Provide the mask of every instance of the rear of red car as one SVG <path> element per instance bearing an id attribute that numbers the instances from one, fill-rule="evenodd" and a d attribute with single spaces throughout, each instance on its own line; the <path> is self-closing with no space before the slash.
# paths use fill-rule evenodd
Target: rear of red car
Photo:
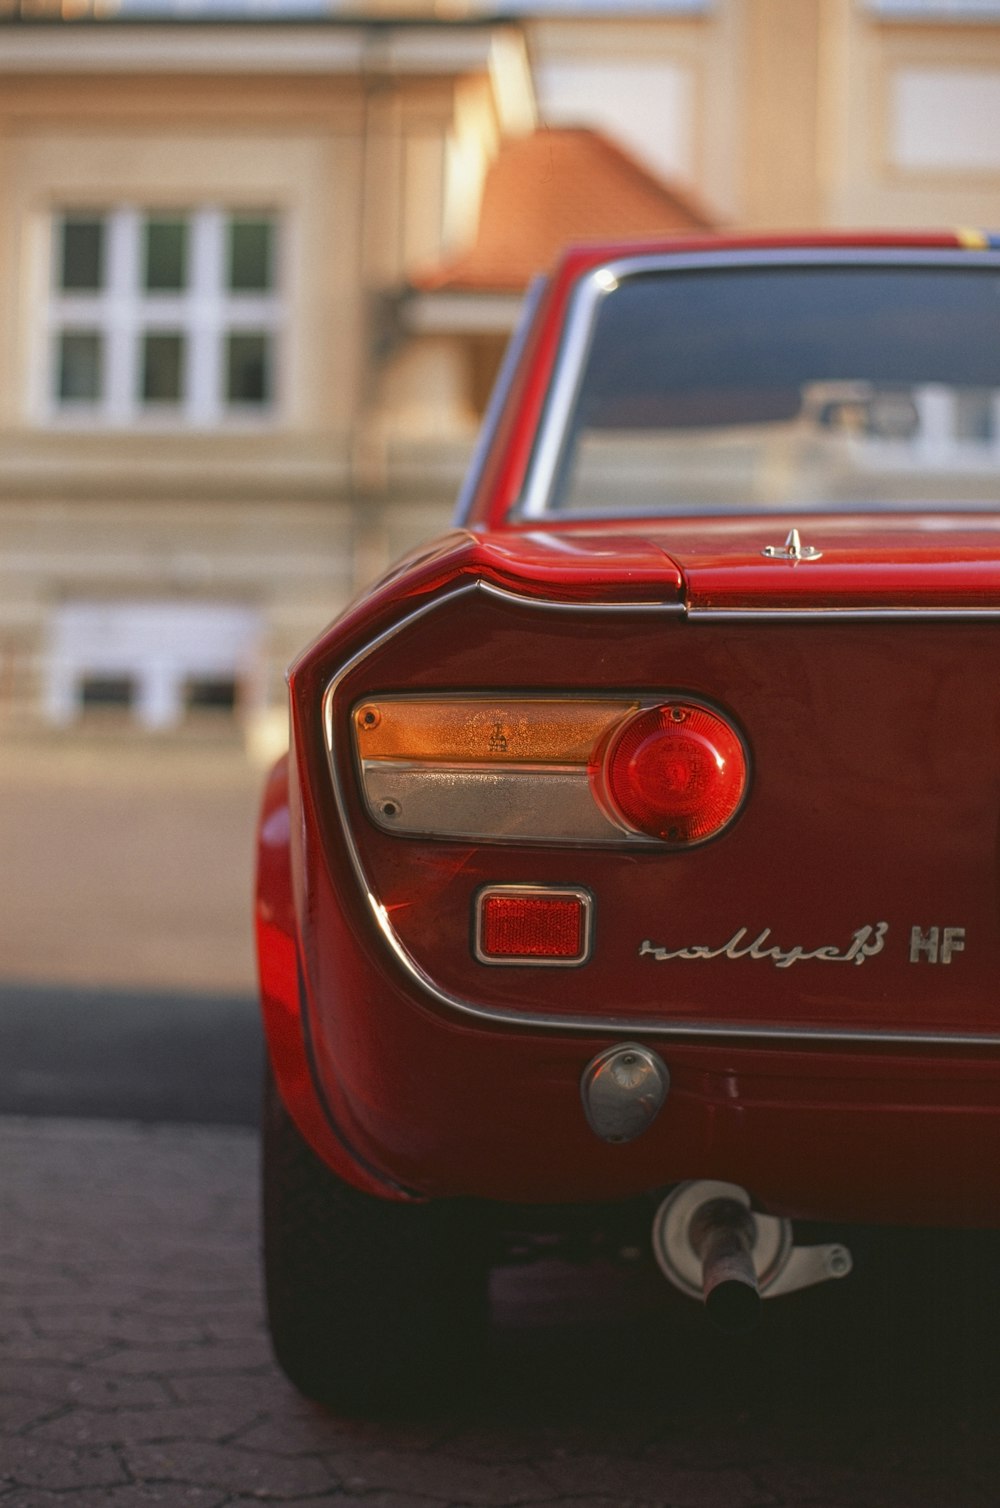
<path id="1" fill-rule="evenodd" d="M 809 274 L 836 265 L 844 252 L 740 253 L 735 270 L 758 280 L 721 283 L 718 257 L 681 261 L 683 308 L 706 299 L 698 318 L 662 317 L 681 350 L 671 376 L 645 333 L 669 271 L 615 255 L 569 265 L 530 334 L 478 470 L 466 526 L 405 565 L 309 649 L 291 671 L 292 761 L 273 781 L 263 826 L 258 935 L 272 1070 L 268 1228 L 272 1326 L 280 1358 L 306 1392 L 349 1394 L 331 1353 L 363 1349 L 351 1316 L 377 1308 L 394 1334 L 392 1377 L 424 1375 L 446 1329 L 463 1355 L 481 1320 L 486 1231 L 528 1207 L 649 1205 L 660 1265 L 684 1289 L 781 1291 L 848 1270 L 843 1247 L 793 1248 L 787 1219 L 996 1225 L 1000 1150 L 1000 1034 L 995 993 L 998 960 L 1000 550 L 991 431 L 950 447 L 932 428 L 945 415 L 993 415 L 997 332 L 960 339 L 982 286 L 943 296 L 970 370 L 962 381 L 946 351 L 926 370 L 906 312 L 914 283 L 896 310 L 883 286 L 891 257 L 881 248 L 854 254 L 872 278 L 849 285 L 847 308 L 870 303 L 899 349 L 860 368 L 855 347 Z M 947 515 L 931 495 L 900 506 L 920 458 L 965 504 Z M 956 251 L 924 246 L 899 253 L 906 271 L 960 270 Z M 760 346 L 787 285 L 794 337 Z M 604 327 L 621 286 L 635 286 L 614 340 Z M 386 1383 L 385 1356 L 363 1369 L 362 1391 Z M 701 337 L 720 304 L 726 315 L 711 351 Z M 785 501 L 789 485 L 807 495 L 799 512 Z M 857 499 L 883 489 L 867 513 Z"/>

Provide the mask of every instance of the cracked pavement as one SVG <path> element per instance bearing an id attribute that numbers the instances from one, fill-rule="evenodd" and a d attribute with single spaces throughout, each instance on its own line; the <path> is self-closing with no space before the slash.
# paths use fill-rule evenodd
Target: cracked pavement
<path id="1" fill-rule="evenodd" d="M 1000 1455 L 997 1319 L 990 1280 L 996 1254 L 981 1243 L 933 1244 L 905 1271 L 888 1260 L 883 1282 L 843 1283 L 767 1306 L 762 1329 L 745 1344 L 712 1336 L 694 1304 L 672 1297 L 644 1262 L 576 1269 L 554 1262 L 501 1270 L 494 1283 L 495 1347 L 485 1382 L 440 1411 L 382 1420 L 341 1418 L 298 1397 L 270 1359 L 259 1294 L 255 1135 L 250 1129 L 7 1117 L 0 1127 L 0 1508 L 138 1508 L 153 1504 L 214 1508 L 264 1502 L 336 1508 L 471 1508 L 475 1505 L 553 1504 L 582 1508 L 994 1508 Z M 952 1312 L 956 1293 L 983 1297 Z M 967 1283 L 957 1283 L 955 1261 L 968 1263 Z"/>

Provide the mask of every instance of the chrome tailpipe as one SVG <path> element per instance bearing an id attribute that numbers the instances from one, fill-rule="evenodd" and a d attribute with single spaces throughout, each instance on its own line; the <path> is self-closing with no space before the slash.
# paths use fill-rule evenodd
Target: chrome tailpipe
<path id="1" fill-rule="evenodd" d="M 654 1254 L 663 1274 L 684 1293 L 703 1300 L 711 1319 L 723 1329 L 734 1333 L 751 1328 L 758 1318 L 761 1299 L 786 1294 L 821 1282 L 846 1276 L 853 1266 L 849 1250 L 839 1243 L 795 1247 L 790 1220 L 752 1212 L 750 1195 L 738 1185 L 706 1180 L 681 1184 L 666 1197 L 654 1217 L 652 1237 Z"/>

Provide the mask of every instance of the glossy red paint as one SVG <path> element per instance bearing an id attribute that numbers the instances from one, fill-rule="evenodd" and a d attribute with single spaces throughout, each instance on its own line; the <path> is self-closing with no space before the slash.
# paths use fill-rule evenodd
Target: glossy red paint
<path id="1" fill-rule="evenodd" d="M 993 1219 L 993 1157 L 1000 1149 L 1000 1061 L 995 1054 L 948 1052 L 853 1051 L 679 1042 L 664 1048 L 675 1082 L 667 1109 L 647 1137 L 627 1148 L 604 1147 L 586 1129 L 579 1107 L 578 1075 L 606 1038 L 517 1031 L 455 1020 L 414 996 L 386 958 L 383 942 L 355 898 L 356 885 L 342 851 L 322 849 L 322 833 L 306 844 L 307 916 L 323 943 L 313 954 L 305 1004 L 315 1038 L 316 1072 L 354 1159 L 317 1133 L 314 1089 L 302 1078 L 303 1054 L 292 1029 L 299 1003 L 292 968 L 265 976 L 269 1048 L 302 1128 L 342 1176 L 371 1192 L 378 1184 L 370 1169 L 382 1170 L 390 1196 L 406 1185 L 430 1196 L 461 1192 L 502 1200 L 615 1199 L 694 1174 L 741 1179 L 771 1210 L 812 1217 L 987 1224 Z M 265 827 L 283 810 L 280 777 L 274 782 Z M 928 1182 L 928 1166 L 964 1169 L 962 1177 Z M 265 917 L 290 944 L 287 900 L 280 916 Z M 265 968 L 274 964 L 273 933 L 262 937 Z M 280 853 L 280 821 L 269 846 Z"/>
<path id="2" fill-rule="evenodd" d="M 551 1203 L 620 1200 L 690 1176 L 734 1178 L 753 1190 L 762 1207 L 803 1217 L 909 1223 L 991 1224 L 995 1216 L 994 1158 L 1000 1151 L 1000 1060 L 963 1053 L 810 1051 L 692 1043 L 656 1044 L 670 1065 L 673 1083 L 666 1108 L 645 1137 L 620 1148 L 596 1140 L 583 1119 L 578 1084 L 585 1065 L 610 1038 L 500 1028 L 456 1018 L 412 997 L 398 973 L 386 967 L 381 940 L 360 914 L 345 916 L 337 888 L 351 882 L 349 873 L 337 864 L 332 875 L 317 867 L 310 903 L 326 944 L 310 983 L 309 1012 L 316 1039 L 317 1070 L 347 1142 L 366 1166 L 388 1170 L 400 1184 L 434 1198 L 461 1194 L 499 1201 Z M 927 1179 L 928 1167 L 962 1170 L 960 1177 Z"/>
<path id="3" fill-rule="evenodd" d="M 308 1043 L 303 1033 L 303 990 L 298 929 L 296 924 L 291 879 L 291 832 L 288 793 L 289 763 L 285 758 L 276 765 L 268 781 L 259 825 L 255 920 L 262 1016 L 269 1059 L 277 1087 L 305 1139 L 338 1175 L 362 1191 L 383 1197 L 403 1197 L 400 1188 L 366 1168 L 345 1146 L 331 1118 L 314 1079 Z"/>
<path id="4" fill-rule="evenodd" d="M 279 1088 L 303 1135 L 342 1179 L 388 1200 L 450 1196 L 542 1204 L 627 1199 L 687 1178 L 716 1178 L 744 1185 L 762 1208 L 802 1218 L 995 1226 L 999 1218 L 994 1169 L 1000 1150 L 1000 1035 L 995 984 L 1000 968 L 1000 512 L 829 514 L 505 523 L 522 481 L 573 289 L 584 272 L 644 246 L 571 252 L 555 275 L 496 431 L 468 524 L 399 565 L 304 652 L 291 670 L 292 762 L 271 779 L 262 819 L 258 917 L 265 1027 Z M 748 798 L 720 837 L 686 852 L 650 847 L 461 842 L 381 831 L 365 815 L 351 715 L 364 698 L 433 692 L 691 698 L 722 713 L 749 749 Z M 488 885 L 572 886 L 594 897 L 594 954 L 577 968 L 493 967 L 477 961 L 471 943 L 476 896 Z M 646 1133 L 624 1147 L 605 1144 L 589 1129 L 580 1104 L 580 1076 L 595 1053 L 621 1039 L 647 1043 L 668 1063 L 672 1084 L 664 1110 Z M 841 239 L 831 253 L 856 247 L 955 248 L 957 237 Z M 820 558 L 796 561 L 763 556 L 795 526 Z"/>

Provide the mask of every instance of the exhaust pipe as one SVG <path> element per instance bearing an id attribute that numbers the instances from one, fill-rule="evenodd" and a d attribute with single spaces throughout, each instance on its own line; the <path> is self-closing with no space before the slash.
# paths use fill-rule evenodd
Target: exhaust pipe
<path id="1" fill-rule="evenodd" d="M 672 1284 L 691 1297 L 702 1297 L 712 1321 L 730 1333 L 749 1330 L 758 1320 L 761 1299 L 779 1296 L 831 1279 L 845 1277 L 852 1269 L 850 1251 L 840 1243 L 795 1247 L 790 1220 L 753 1213 L 749 1194 L 738 1185 L 706 1180 L 681 1184 L 666 1197 L 653 1219 L 653 1248 L 659 1267 Z"/>
<path id="2" fill-rule="evenodd" d="M 693 1219 L 690 1234 L 691 1245 L 702 1264 L 702 1295 L 708 1315 L 720 1329 L 730 1333 L 739 1333 L 752 1329 L 759 1319 L 761 1297 L 753 1257 L 755 1236 L 754 1219 L 747 1206 L 734 1199 L 713 1199 L 700 1206 Z"/>

